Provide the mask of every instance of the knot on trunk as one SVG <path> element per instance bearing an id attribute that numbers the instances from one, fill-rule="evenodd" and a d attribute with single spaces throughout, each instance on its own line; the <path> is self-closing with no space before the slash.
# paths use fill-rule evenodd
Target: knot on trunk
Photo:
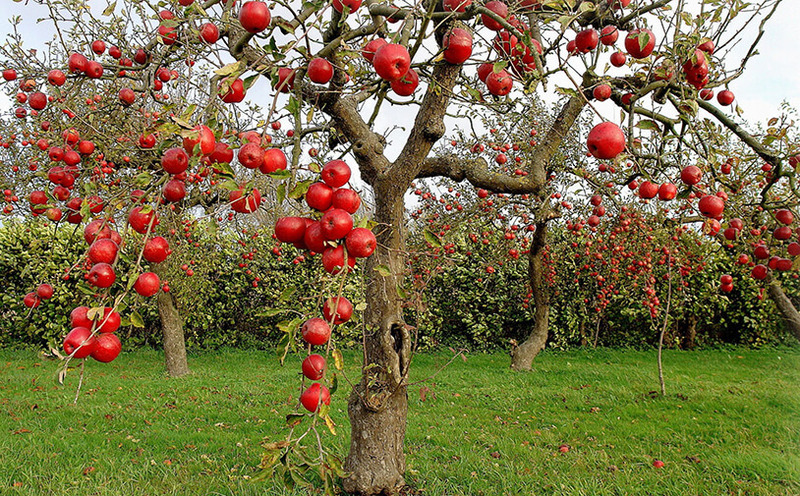
<path id="1" fill-rule="evenodd" d="M 434 122 L 436 123 L 431 123 L 425 126 L 422 131 L 423 137 L 428 141 L 434 143 L 440 139 L 445 134 L 446 130 L 445 126 L 443 122 Z"/>

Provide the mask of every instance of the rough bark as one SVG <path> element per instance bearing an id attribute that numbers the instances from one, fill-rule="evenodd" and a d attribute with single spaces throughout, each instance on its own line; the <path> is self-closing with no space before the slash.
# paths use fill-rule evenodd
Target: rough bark
<path id="1" fill-rule="evenodd" d="M 185 339 L 183 327 L 183 323 L 174 298 L 173 294 L 160 291 L 157 297 L 157 305 L 162 331 L 166 370 L 170 377 L 178 377 L 190 373 L 187 361 L 185 345 Z M 156 273 L 159 273 L 158 266 L 156 264 Z"/>
<path id="2" fill-rule="evenodd" d="M 371 275 L 366 290 L 367 308 L 365 312 L 364 363 L 361 382 L 354 389 L 348 401 L 348 412 L 351 424 L 351 439 L 350 450 L 345 463 L 345 469 L 351 475 L 343 481 L 343 488 L 349 493 L 361 495 L 393 494 L 405 485 L 404 437 L 406 428 L 407 400 L 406 376 L 410 360 L 411 344 L 410 334 L 403 320 L 401 300 L 396 289 L 402 284 L 403 262 L 401 249 L 404 241 L 403 222 L 405 185 L 392 181 L 384 180 L 375 182 L 376 214 L 378 247 L 367 263 L 367 273 Z M 388 266 L 390 275 L 381 275 L 373 269 L 380 265 Z"/>
<path id="3" fill-rule="evenodd" d="M 779 281 L 774 279 L 770 278 L 768 282 L 768 294 L 776 306 L 782 317 L 786 326 L 799 341 L 800 339 L 800 312 L 798 312 L 793 303 L 785 293 Z"/>
<path id="4" fill-rule="evenodd" d="M 526 340 L 512 351 L 511 369 L 519 371 L 531 370 L 533 359 L 544 349 L 548 334 L 550 303 L 546 280 L 546 270 L 543 251 L 546 244 L 547 221 L 543 219 L 537 223 L 528 258 L 529 264 L 529 276 L 535 307 L 534 322 L 529 335 Z"/>

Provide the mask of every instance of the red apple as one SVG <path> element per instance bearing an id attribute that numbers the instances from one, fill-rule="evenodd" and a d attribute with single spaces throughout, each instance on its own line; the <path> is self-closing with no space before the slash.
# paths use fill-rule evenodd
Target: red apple
<path id="1" fill-rule="evenodd" d="M 326 365 L 325 358 L 318 354 L 311 354 L 302 362 L 302 371 L 305 377 L 313 381 L 319 380 L 323 377 Z"/>
<path id="2" fill-rule="evenodd" d="M 156 236 L 146 242 L 144 249 L 143 256 L 148 262 L 155 263 L 163 262 L 171 252 L 168 241 L 164 238 L 160 236 Z"/>
<path id="3" fill-rule="evenodd" d="M 333 75 L 333 67 L 329 61 L 320 57 L 316 57 L 311 60 L 308 65 L 307 72 L 308 77 L 314 82 L 320 84 L 327 84 L 331 79 Z"/>
<path id="4" fill-rule="evenodd" d="M 320 220 L 322 227 L 323 236 L 328 240 L 337 240 L 345 237 L 353 229 L 353 218 L 349 213 L 342 209 L 332 208 L 325 213 Z"/>
<path id="5" fill-rule="evenodd" d="M 343 160 L 332 160 L 324 166 L 320 174 L 323 181 L 332 188 L 338 188 L 345 185 L 350 180 L 351 174 L 351 169 Z"/>
<path id="6" fill-rule="evenodd" d="M 377 38 L 367 43 L 362 50 L 362 56 L 369 61 L 372 62 L 375 54 L 379 48 L 388 43 L 385 39 L 381 38 Z"/>
<path id="7" fill-rule="evenodd" d="M 326 344 L 330 337 L 331 330 L 327 322 L 320 318 L 311 318 L 304 323 L 301 328 L 301 334 L 304 340 L 308 343 L 316 346 Z"/>
<path id="8" fill-rule="evenodd" d="M 162 167 L 167 173 L 175 175 L 183 173 L 187 170 L 189 163 L 189 156 L 183 148 L 174 147 L 167 150 L 162 157 L 161 162 Z"/>
<path id="9" fill-rule="evenodd" d="M 487 88 L 492 95 L 499 96 L 504 96 L 511 92 L 513 85 L 513 80 L 510 74 L 504 70 L 497 72 L 494 71 L 487 76 L 486 81 Z"/>
<path id="10" fill-rule="evenodd" d="M 303 406 L 310 412 L 316 412 L 320 404 L 330 405 L 330 393 L 327 387 L 322 386 L 318 383 L 314 383 L 301 394 L 300 401 Z"/>
<path id="11" fill-rule="evenodd" d="M 102 239 L 98 239 L 91 244 L 88 253 L 88 258 L 93 264 L 100 263 L 112 264 L 116 261 L 118 250 L 118 245 L 112 240 L 108 238 L 104 238 Z"/>
<path id="12" fill-rule="evenodd" d="M 208 127 L 204 125 L 199 125 L 192 129 L 189 137 L 185 137 L 182 144 L 188 155 L 195 155 L 198 150 L 201 155 L 207 156 L 214 152 L 216 143 L 215 137 L 213 131 Z"/>
<path id="13" fill-rule="evenodd" d="M 456 65 L 464 63 L 472 55 L 472 37 L 470 33 L 464 29 L 460 28 L 454 28 L 446 34 L 443 40 L 442 45 L 444 49 L 443 56 L 448 63 Z"/>
<path id="14" fill-rule="evenodd" d="M 702 197 L 698 203 L 698 205 L 701 215 L 709 218 L 716 219 L 721 218 L 724 207 L 724 200 L 716 195 L 707 195 Z"/>
<path id="15" fill-rule="evenodd" d="M 136 206 L 131 211 L 128 217 L 128 223 L 132 229 L 139 233 L 144 234 L 146 233 L 148 229 L 154 229 L 159 223 L 159 221 L 155 211 L 148 206 Z"/>
<path id="16" fill-rule="evenodd" d="M 324 269 L 331 274 L 338 274 L 342 272 L 346 264 L 348 267 L 348 272 L 351 272 L 355 265 L 356 258 L 348 253 L 347 260 L 345 260 L 345 253 L 344 246 L 340 245 L 334 248 L 326 247 L 323 251 L 322 261 Z"/>
<path id="17" fill-rule="evenodd" d="M 602 84 L 597 86 L 593 90 L 593 96 L 596 100 L 600 101 L 604 101 L 608 99 L 611 95 L 612 91 L 611 87 L 607 84 Z"/>
<path id="18" fill-rule="evenodd" d="M 23 299 L 23 304 L 28 308 L 37 308 L 41 302 L 41 298 L 37 294 L 33 292 L 28 292 Z"/>
<path id="19" fill-rule="evenodd" d="M 335 208 L 342 209 L 352 215 L 356 213 L 361 204 L 360 196 L 354 190 L 346 188 L 341 188 L 333 192 L 331 206 Z"/>
<path id="20" fill-rule="evenodd" d="M 730 105 L 734 100 L 734 93 L 729 90 L 722 90 L 717 95 L 717 99 L 720 104 L 724 106 Z"/>
<path id="21" fill-rule="evenodd" d="M 63 346 L 65 353 L 79 359 L 88 357 L 95 349 L 97 342 L 96 338 L 92 334 L 89 328 L 83 327 L 76 327 L 71 330 L 66 337 Z"/>
<path id="22" fill-rule="evenodd" d="M 199 33 L 200 39 L 209 44 L 215 44 L 219 39 L 219 28 L 215 24 L 208 22 L 210 23 L 204 23 L 200 28 Z"/>
<path id="23" fill-rule="evenodd" d="M 643 181 L 639 187 L 639 196 L 644 199 L 651 199 L 655 197 L 658 193 L 659 189 L 659 185 L 653 183 L 649 181 Z"/>
<path id="24" fill-rule="evenodd" d="M 377 245 L 376 237 L 371 230 L 364 228 L 355 228 L 347 234 L 345 242 L 348 254 L 354 256 L 352 257 L 364 258 L 371 256 Z"/>
<path id="25" fill-rule="evenodd" d="M 344 13 L 344 7 L 348 8 L 350 13 L 354 12 L 362 5 L 362 0 L 333 0 L 332 5 L 339 13 Z"/>
<path id="26" fill-rule="evenodd" d="M 680 176 L 683 182 L 688 185 L 693 185 L 697 184 L 701 181 L 702 177 L 702 170 L 698 167 L 694 165 L 689 165 L 682 169 Z"/>
<path id="27" fill-rule="evenodd" d="M 634 29 L 627 34 L 625 41 L 625 47 L 628 52 L 633 58 L 640 59 L 645 58 L 652 54 L 655 47 L 655 35 L 648 29 Z"/>
<path id="28" fill-rule="evenodd" d="M 333 195 L 333 191 L 331 187 L 322 182 L 318 182 L 311 185 L 306 193 L 306 201 L 309 206 L 310 207 L 316 210 L 323 211 L 327 210 L 331 205 Z"/>
<path id="29" fill-rule="evenodd" d="M 306 228 L 306 220 L 301 217 L 282 217 L 276 222 L 274 230 L 276 236 L 281 242 L 292 243 L 302 241 L 304 237 Z"/>
<path id="30" fill-rule="evenodd" d="M 110 287 L 115 282 L 116 276 L 113 268 L 110 264 L 101 262 L 93 265 L 86 278 L 88 283 L 103 289 Z"/>
<path id="31" fill-rule="evenodd" d="M 485 8 L 496 14 L 502 19 L 506 19 L 508 16 L 508 7 L 505 3 L 495 0 L 485 3 Z M 498 31 L 504 29 L 503 25 L 498 22 L 488 15 L 486 14 L 481 14 L 481 21 L 489 30 Z"/>
<path id="32" fill-rule="evenodd" d="M 304 245 L 311 251 L 317 253 L 323 253 L 326 247 L 326 240 L 322 232 L 322 226 L 319 221 L 315 221 L 310 224 L 306 225 L 303 240 Z"/>
<path id="33" fill-rule="evenodd" d="M 378 48 L 372 61 L 374 67 L 378 76 L 387 81 L 394 81 L 398 80 L 404 76 L 410 67 L 410 56 L 406 48 L 399 44 L 387 44 Z"/>
<path id="34" fill-rule="evenodd" d="M 42 284 L 37 287 L 36 295 L 43 300 L 46 300 L 52 297 L 54 292 L 53 287 L 49 284 Z"/>
<path id="35" fill-rule="evenodd" d="M 613 53 L 610 57 L 610 63 L 615 67 L 621 67 L 626 63 L 627 57 L 623 52 L 617 52 Z"/>
<path id="36" fill-rule="evenodd" d="M 619 31 L 616 26 L 609 25 L 602 28 L 599 39 L 600 43 L 607 46 L 613 45 L 617 40 L 619 35 Z"/>
<path id="37" fill-rule="evenodd" d="M 468 6 L 472 4 L 472 0 L 443 0 L 443 7 L 445 11 L 452 12 L 456 12 L 463 13 Z"/>
<path id="38" fill-rule="evenodd" d="M 789 225 L 793 223 L 794 217 L 793 213 L 787 209 L 779 209 L 775 214 L 776 219 L 780 222 L 786 225 Z"/>
<path id="39" fill-rule="evenodd" d="M 419 77 L 414 69 L 409 68 L 405 75 L 399 79 L 390 83 L 393 91 L 400 96 L 411 96 L 419 85 Z"/>
<path id="40" fill-rule="evenodd" d="M 265 151 L 259 144 L 251 142 L 246 144 L 240 148 L 237 156 L 241 165 L 249 169 L 258 169 L 264 162 Z"/>
<path id="41" fill-rule="evenodd" d="M 114 334 L 101 334 L 96 339 L 96 344 L 94 349 L 90 356 L 96 360 L 103 363 L 108 363 L 117 358 L 121 351 L 121 344 L 119 338 Z"/>
<path id="42" fill-rule="evenodd" d="M 581 53 L 587 53 L 597 47 L 599 42 L 599 36 L 597 31 L 592 28 L 588 28 L 581 31 L 576 35 L 575 42 L 577 50 Z"/>
<path id="43" fill-rule="evenodd" d="M 624 151 L 625 147 L 625 136 L 622 130 L 615 124 L 611 122 L 604 122 L 593 127 L 587 138 L 587 145 L 590 153 L 596 158 L 603 160 L 612 159 Z"/>
<path id="44" fill-rule="evenodd" d="M 135 291 L 139 294 L 145 297 L 150 297 L 158 293 L 161 285 L 159 276 L 152 272 L 146 272 L 139 275 L 139 276 L 133 286 Z"/>
<path id="45" fill-rule="evenodd" d="M 265 30 L 269 26 L 271 19 L 271 15 L 268 7 L 265 2 L 252 0 L 243 4 L 239 13 L 239 20 L 243 28 L 250 33 L 258 33 Z"/>
<path id="46" fill-rule="evenodd" d="M 339 298 L 334 297 L 328 298 L 323 306 L 323 315 L 326 321 L 330 322 L 333 317 L 333 324 L 338 325 L 349 321 L 352 315 L 353 309 L 352 303 L 346 298 L 342 296 Z M 334 315 L 334 309 L 335 311 L 335 318 Z"/>
<path id="47" fill-rule="evenodd" d="M 676 197 L 677 193 L 677 188 L 674 184 L 670 183 L 663 183 L 659 188 L 658 193 L 659 199 L 663 201 L 668 201 L 672 200 Z"/>

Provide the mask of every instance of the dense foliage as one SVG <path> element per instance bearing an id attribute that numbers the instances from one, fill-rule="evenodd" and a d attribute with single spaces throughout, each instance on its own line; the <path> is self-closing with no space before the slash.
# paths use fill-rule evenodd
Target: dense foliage
<path id="1" fill-rule="evenodd" d="M 313 287 L 322 275 L 318 264 L 298 259 L 293 248 L 282 247 L 273 253 L 276 243 L 270 236 L 239 232 L 209 233 L 202 229 L 193 229 L 191 244 L 177 245 L 175 255 L 193 268 L 190 277 L 175 264 L 168 280 L 184 320 L 188 345 L 192 350 L 222 347 L 275 348 L 283 334 L 277 325 L 286 320 L 287 312 L 276 313 L 279 307 L 310 315 L 315 305 L 313 299 L 300 300 L 292 288 Z M 421 252 L 415 262 L 426 267 L 409 273 L 406 295 L 412 307 L 419 345 L 428 348 L 443 346 L 464 347 L 474 350 L 507 349 L 510 341 L 523 339 L 531 322 L 534 309 L 529 297 L 527 263 L 524 257 L 497 260 L 498 245 L 508 241 L 486 232 L 488 243 L 474 242 L 464 233 L 460 242 L 470 253 L 438 258 Z M 54 282 L 86 251 L 79 234 L 62 226 L 53 237 L 53 226 L 37 221 L 26 223 L 6 222 L 0 230 L 0 267 L 8 290 L 2 293 L 1 347 L 40 347 L 58 342 L 67 328 L 70 309 L 87 302 L 90 290 L 74 278 L 58 282 L 55 296 L 32 311 L 22 306 L 22 296 L 41 282 Z M 674 297 L 683 304 L 673 305 L 667 344 L 676 347 L 711 346 L 724 343 L 759 345 L 793 342 L 769 299 L 759 300 L 759 288 L 749 277 L 741 277 L 732 293 L 721 295 L 715 281 L 723 267 L 732 265 L 726 254 L 708 243 L 695 246 L 699 263 L 682 278 L 687 283 Z M 573 233 L 565 229 L 554 229 L 550 251 L 555 273 L 566 275 L 552 280 L 555 301 L 549 346 L 562 349 L 595 344 L 602 346 L 648 347 L 656 344 L 660 320 L 651 319 L 646 307 L 630 300 L 630 292 L 612 299 L 602 313 L 594 311 L 586 279 L 576 285 L 570 275 L 574 267 Z M 139 298 L 131 307 L 142 319 L 142 328 L 125 321 L 126 346 L 161 345 L 157 308 Z M 341 345 L 357 345 L 358 322 L 342 326 Z M 358 277 L 344 289 L 353 302 L 364 301 Z M 800 295 L 800 284 L 788 277 L 784 286 L 790 295 Z M 659 298 L 666 302 L 666 287 L 659 286 Z M 251 261 L 243 258 L 251 253 L 260 254 Z M 688 336 L 692 325 L 697 335 Z M 429 270 L 425 261 L 435 262 Z"/>

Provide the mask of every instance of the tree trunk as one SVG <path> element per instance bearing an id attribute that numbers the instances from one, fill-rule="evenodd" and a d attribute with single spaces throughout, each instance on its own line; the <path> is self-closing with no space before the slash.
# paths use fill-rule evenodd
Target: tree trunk
<path id="1" fill-rule="evenodd" d="M 696 337 L 697 317 L 694 315 L 688 315 L 683 323 L 683 332 L 682 349 L 694 349 L 696 344 Z"/>
<path id="2" fill-rule="evenodd" d="M 170 377 L 178 377 L 190 373 L 187 361 L 185 345 L 185 339 L 182 319 L 176 306 L 174 296 L 161 290 L 157 297 L 157 305 L 162 331 L 166 370 Z M 158 270 L 159 264 L 155 264 L 155 272 L 160 276 L 164 273 Z"/>
<path id="3" fill-rule="evenodd" d="M 543 251 L 546 243 L 547 220 L 545 215 L 537 223 L 529 254 L 529 277 L 535 305 L 535 310 L 533 327 L 527 339 L 512 351 L 511 369 L 519 371 L 531 369 L 534 358 L 544 349 L 548 334 L 550 303 L 546 280 L 546 268 L 544 262 Z"/>
<path id="4" fill-rule="evenodd" d="M 368 260 L 366 270 L 369 281 L 366 291 L 367 308 L 365 312 L 364 361 L 361 381 L 353 390 L 348 402 L 348 410 L 351 426 L 351 444 L 344 468 L 351 475 L 342 482 L 346 492 L 364 496 L 396 494 L 405 484 L 404 477 L 405 466 L 404 443 L 408 405 L 406 379 L 410 358 L 411 346 L 410 335 L 402 316 L 402 303 L 397 289 L 403 282 L 404 210 L 403 196 L 406 185 L 377 180 L 375 184 L 377 249 Z M 391 274 L 386 277 L 373 269 L 381 265 L 388 267 Z"/>
<path id="5" fill-rule="evenodd" d="M 768 280 L 768 295 L 773 301 L 782 316 L 786 326 L 799 341 L 800 339 L 800 314 L 797 310 L 792 302 L 785 293 L 779 281 L 770 277 Z"/>

